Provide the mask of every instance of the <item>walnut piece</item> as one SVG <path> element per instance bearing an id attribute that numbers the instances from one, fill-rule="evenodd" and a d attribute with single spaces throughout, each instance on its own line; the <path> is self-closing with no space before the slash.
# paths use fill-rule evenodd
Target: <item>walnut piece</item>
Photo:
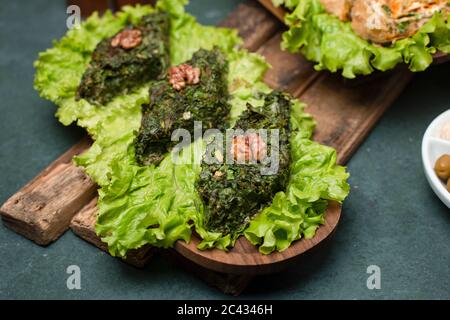
<path id="1" fill-rule="evenodd" d="M 130 49 L 135 47 L 139 45 L 142 41 L 142 34 L 140 30 L 136 29 L 126 29 L 119 33 L 112 39 L 111 44 L 112 47 L 118 47 L 119 45 L 124 49 Z"/>
<path id="2" fill-rule="evenodd" d="M 234 137 L 232 143 L 232 147 L 233 157 L 235 161 L 241 162 L 247 162 L 251 159 L 253 160 L 260 161 L 266 156 L 267 152 L 267 146 L 264 140 L 256 133 L 253 133 Z"/>
<path id="3" fill-rule="evenodd" d="M 173 87 L 174 89 L 178 91 L 182 89 L 188 85 L 192 85 L 200 83 L 200 69 L 196 67 L 195 68 L 187 64 L 182 64 L 178 66 L 170 67 L 168 71 L 169 77 L 169 82 Z"/>

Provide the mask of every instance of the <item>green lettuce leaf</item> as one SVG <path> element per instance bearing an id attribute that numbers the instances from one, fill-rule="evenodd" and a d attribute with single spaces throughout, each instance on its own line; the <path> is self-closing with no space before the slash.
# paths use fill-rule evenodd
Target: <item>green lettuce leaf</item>
<path id="1" fill-rule="evenodd" d="M 170 247 L 178 240 L 189 241 L 194 228 L 203 240 L 198 249 L 218 248 L 224 250 L 233 245 L 229 236 L 210 232 L 203 227 L 203 205 L 195 189 L 195 183 L 200 171 L 200 164 L 192 160 L 202 152 L 204 145 L 201 139 L 183 150 L 181 158 L 193 161 L 176 162 L 171 153 L 157 166 L 138 166 L 134 158 L 133 142 L 141 120 L 141 105 L 148 102 L 149 83 L 125 96 L 118 96 L 106 106 L 100 107 L 94 106 L 83 100 L 75 102 L 75 91 L 96 45 L 102 38 L 113 35 L 130 21 L 136 22 L 144 15 L 155 10 L 149 6 L 126 7 L 116 15 L 108 13 L 101 17 L 93 15 L 77 29 L 69 31 L 63 39 L 54 43 L 54 47 L 41 54 L 35 64 L 36 70 L 35 86 L 42 96 L 58 105 L 57 117 L 65 125 L 75 122 L 86 129 L 95 141 L 90 149 L 73 160 L 82 167 L 99 186 L 98 216 L 96 230 L 108 247 L 112 255 L 125 257 L 128 251 L 148 244 L 157 247 Z M 189 59 L 195 51 L 201 48 L 209 49 L 216 45 L 226 54 L 230 64 L 228 81 L 232 107 L 230 122 L 234 122 L 249 102 L 256 106 L 262 103 L 259 93 L 271 91 L 262 81 L 263 77 L 269 66 L 262 57 L 239 48 L 242 42 L 235 30 L 199 25 L 191 15 L 184 12 L 185 0 L 160 0 L 157 8 L 169 12 L 171 21 L 171 63 L 175 65 Z M 292 176 L 291 184 L 297 186 L 287 190 L 288 201 L 304 209 L 312 217 L 311 224 L 298 231 L 297 235 L 312 236 L 326 206 L 326 199 L 341 200 L 348 191 L 346 181 L 347 176 L 343 168 L 334 166 L 332 150 L 309 141 L 315 125 L 310 116 L 303 112 L 303 105 L 297 103 L 290 122 L 296 132 L 294 141 L 305 154 L 297 156 L 319 174 L 310 176 L 306 172 Z M 276 227 L 265 218 L 268 229 Z M 303 209 L 291 214 L 304 216 Z M 270 252 L 262 246 L 261 252 Z M 317 148 L 311 148 L 309 142 Z M 328 158 L 328 167 L 324 162 Z M 304 190 L 304 195 L 298 190 Z"/>
<path id="2" fill-rule="evenodd" d="M 373 44 L 359 37 L 353 30 L 350 23 L 341 21 L 336 17 L 326 12 L 319 0 L 273 0 L 274 4 L 278 6 L 283 5 L 291 11 L 284 20 L 290 29 L 283 34 L 282 48 L 294 53 L 300 52 L 309 60 L 316 62 L 315 70 L 328 70 L 332 72 L 342 71 L 342 75 L 347 78 L 354 78 L 358 75 L 367 75 L 376 70 L 385 71 L 393 68 L 398 64 L 403 62 L 408 64 L 410 70 L 416 72 L 425 70 L 433 61 L 432 55 L 439 50 L 446 53 L 450 53 L 450 19 L 443 14 L 438 12 L 411 37 L 400 40 L 389 46 L 385 47 Z"/>
<path id="3" fill-rule="evenodd" d="M 64 125 L 68 125 L 76 121 L 89 132 L 95 140 L 101 123 L 117 111 L 141 99 L 147 95 L 146 90 L 136 90 L 141 94 L 136 94 L 129 97 L 122 96 L 115 100 L 105 107 L 93 106 L 84 100 L 76 101 L 75 96 L 76 90 L 83 74 L 90 60 L 91 54 L 100 40 L 113 35 L 130 22 L 138 22 L 141 17 L 154 11 L 151 6 L 140 6 L 132 7 L 128 6 L 115 15 L 108 11 L 101 17 L 96 13 L 87 19 L 80 28 L 71 29 L 60 41 L 54 43 L 54 47 L 40 54 L 34 65 L 36 69 L 35 80 L 35 87 L 42 97 L 50 100 L 59 106 L 56 116 Z"/>

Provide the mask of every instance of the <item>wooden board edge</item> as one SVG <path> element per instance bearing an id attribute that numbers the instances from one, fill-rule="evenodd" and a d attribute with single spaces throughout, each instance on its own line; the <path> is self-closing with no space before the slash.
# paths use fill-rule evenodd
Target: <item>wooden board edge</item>
<path id="1" fill-rule="evenodd" d="M 95 195 L 96 187 L 84 173 L 72 164 L 72 157 L 81 153 L 91 145 L 91 141 L 87 136 L 59 157 L 43 170 L 3 203 L 0 209 L 0 214 L 5 226 L 40 245 L 47 245 L 59 238 L 69 227 L 70 221 L 75 214 Z M 69 172 L 74 180 L 78 186 L 84 185 L 76 196 L 68 202 L 66 207 L 61 207 L 56 210 L 46 207 L 48 203 L 42 203 L 43 195 L 41 194 L 40 181 L 53 181 L 58 174 L 63 176 Z M 29 210 L 29 212 L 22 212 L 25 210 Z M 55 193 L 59 191 L 54 189 Z M 54 199 L 50 197 L 49 200 Z"/>
<path id="2" fill-rule="evenodd" d="M 257 51 L 260 47 L 278 31 L 280 24 L 277 20 L 273 18 L 271 14 L 266 10 L 253 1 L 248 0 L 241 3 L 223 20 L 217 25 L 220 27 L 232 28 L 238 30 L 239 36 L 244 39 L 243 48 L 253 52 Z M 253 19 L 248 19 L 249 15 L 253 15 Z M 246 23 L 242 23 L 242 21 L 246 21 Z M 250 24 L 249 21 L 253 21 Z"/>
<path id="3" fill-rule="evenodd" d="M 227 261 L 229 257 L 237 247 L 239 243 L 228 252 L 217 249 L 202 251 L 195 249 L 199 242 L 199 238 L 194 238 L 188 243 L 181 240 L 176 242 L 174 249 L 185 258 L 194 262 L 204 268 L 220 273 L 239 275 L 261 275 L 275 273 L 282 271 L 292 265 L 299 259 L 301 255 L 315 247 L 327 241 L 337 228 L 342 212 L 342 206 L 333 200 L 327 210 L 331 210 L 331 214 L 325 214 L 325 224 L 319 227 L 314 237 L 310 239 L 302 239 L 294 241 L 289 248 L 282 252 L 274 252 L 268 255 L 262 255 L 255 246 L 251 244 L 242 236 L 238 241 L 246 242 L 253 249 L 253 253 L 247 252 L 238 252 L 238 256 L 234 256 L 234 262 Z"/>
<path id="4" fill-rule="evenodd" d="M 264 7 L 276 17 L 280 22 L 284 23 L 285 16 L 287 13 L 287 11 L 281 7 L 278 7 L 274 6 L 271 0 L 258 0 L 260 4 Z"/>

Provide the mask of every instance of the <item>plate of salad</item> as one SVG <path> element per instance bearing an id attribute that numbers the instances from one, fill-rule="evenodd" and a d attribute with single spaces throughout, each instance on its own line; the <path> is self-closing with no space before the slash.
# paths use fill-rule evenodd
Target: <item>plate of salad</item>
<path id="1" fill-rule="evenodd" d="M 273 271 L 328 237 L 336 227 L 341 213 L 341 204 L 349 193 L 348 174 L 345 168 L 336 164 L 336 151 L 312 140 L 315 124 L 314 119 L 304 111 L 305 105 L 288 94 L 271 89 L 262 80 L 269 66 L 263 57 L 242 48 L 242 41 L 236 30 L 202 25 L 185 11 L 186 0 L 161 0 L 154 6 L 127 6 L 117 13 L 94 14 L 40 55 L 36 63 L 35 87 L 41 96 L 58 105 L 56 117 L 64 125 L 76 124 L 85 129 L 94 141 L 89 150 L 73 159 L 99 186 L 96 234 L 107 244 L 110 255 L 125 258 L 130 250 L 148 246 L 160 248 L 174 248 L 184 256 L 210 269 L 229 273 L 266 272 Z"/>
<path id="2" fill-rule="evenodd" d="M 332 72 L 341 72 L 343 77 L 352 79 L 359 75 L 369 75 L 376 71 L 383 72 L 392 69 L 400 64 L 406 64 L 411 71 L 418 72 L 426 70 L 434 61 L 447 60 L 450 52 L 450 2 L 445 0 L 281 0 L 260 0 L 266 7 L 277 6 L 271 10 L 276 12 L 278 17 L 282 18 L 281 8 L 287 9 L 287 13 L 283 18 L 289 29 L 283 35 L 282 48 L 293 53 L 300 53 L 315 64 L 315 70 L 328 70 Z"/>

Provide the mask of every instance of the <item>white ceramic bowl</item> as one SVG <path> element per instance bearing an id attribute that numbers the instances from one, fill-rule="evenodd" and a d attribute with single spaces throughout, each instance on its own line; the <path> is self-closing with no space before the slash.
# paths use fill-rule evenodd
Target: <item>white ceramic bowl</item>
<path id="1" fill-rule="evenodd" d="M 432 189 L 444 204 L 450 208 L 450 192 L 447 190 L 446 185 L 443 181 L 439 179 L 434 170 L 434 166 L 437 159 L 444 154 L 450 154 L 450 141 L 439 138 L 439 132 L 444 123 L 450 121 L 450 110 L 447 110 L 432 121 L 425 133 L 422 142 L 422 159 L 426 177 Z"/>

